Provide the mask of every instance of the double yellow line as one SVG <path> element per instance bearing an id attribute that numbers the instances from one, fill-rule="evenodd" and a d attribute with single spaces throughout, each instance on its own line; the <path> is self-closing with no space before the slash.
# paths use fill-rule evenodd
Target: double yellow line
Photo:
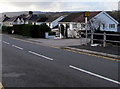
<path id="1" fill-rule="evenodd" d="M 86 55 L 93 56 L 106 59 L 114 61 L 120 61 L 119 59 L 108 57 L 94 54 L 84 52 L 76 51 L 69 49 L 61 49 L 64 50 L 69 51 L 82 54 Z M 59 47 L 52 46 L 41 44 L 43 43 L 40 43 L 29 41 L 16 38 L 11 38 L 13 39 L 25 42 L 32 43 L 39 45 L 53 48 L 60 49 L 62 48 Z"/>
<path id="2" fill-rule="evenodd" d="M 119 59 L 113 58 L 108 57 L 99 55 L 89 53 L 77 51 L 72 50 L 68 49 L 62 49 L 64 50 L 72 52 L 78 53 L 86 55 L 93 56 L 100 58 L 102 58 L 114 61 L 120 61 Z"/>

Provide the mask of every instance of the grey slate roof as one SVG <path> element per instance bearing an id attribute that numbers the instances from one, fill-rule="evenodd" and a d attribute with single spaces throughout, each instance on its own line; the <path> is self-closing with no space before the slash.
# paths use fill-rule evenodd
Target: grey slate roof
<path id="1" fill-rule="evenodd" d="M 8 17 L 5 17 L 3 20 L 4 23 L 6 21 L 11 18 Z"/>
<path id="2" fill-rule="evenodd" d="M 84 12 L 79 12 L 77 13 L 73 13 L 64 18 L 63 20 L 59 21 L 60 22 L 84 22 L 85 21 Z M 90 17 L 89 15 L 88 20 L 100 13 L 102 11 L 97 11 L 95 12 L 90 12 Z"/>
<path id="3" fill-rule="evenodd" d="M 59 17 L 50 17 L 44 22 L 52 22 L 58 18 Z"/>
<path id="4" fill-rule="evenodd" d="M 36 22 L 44 22 L 49 18 L 44 17 L 42 17 Z"/>

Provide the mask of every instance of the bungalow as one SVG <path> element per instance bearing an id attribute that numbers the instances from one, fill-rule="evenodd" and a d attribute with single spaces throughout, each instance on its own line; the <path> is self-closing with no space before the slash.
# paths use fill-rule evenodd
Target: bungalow
<path id="1" fill-rule="evenodd" d="M 85 22 L 84 12 L 80 12 L 78 13 L 73 13 L 64 18 L 63 20 L 59 21 L 60 35 L 60 37 L 67 37 L 78 38 L 80 37 L 79 33 L 81 32 L 79 31 L 84 31 L 86 27 Z M 100 11 L 96 11 L 98 12 L 90 12 L 90 15 L 87 20 L 88 20 L 87 30 L 91 30 L 91 27 L 97 30 L 97 29 L 107 31 L 112 31 L 117 32 L 117 29 L 118 21 L 117 21 L 108 14 L 107 13 L 103 11 L 104 12 Z"/>
<path id="2" fill-rule="evenodd" d="M 13 17 L 6 17 L 3 21 L 3 26 L 13 26 L 15 21 L 16 24 L 16 19 L 19 17 L 15 16 Z"/>
<path id="3" fill-rule="evenodd" d="M 29 12 L 29 14 L 27 15 L 23 14 L 18 16 L 10 17 L 6 17 L 8 16 L 4 15 L 3 26 L 10 26 L 22 24 L 36 24 L 36 23 L 39 18 L 39 16 L 35 14 L 32 13 L 34 12 Z"/>
<path id="4" fill-rule="evenodd" d="M 23 18 L 20 17 L 22 16 L 18 16 L 8 17 L 5 15 L 3 21 L 3 26 L 11 26 L 19 24 L 24 24 L 24 22 Z"/>
<path id="5" fill-rule="evenodd" d="M 45 23 L 52 29 L 58 25 L 58 22 L 64 18 L 65 17 L 61 16 L 59 17 L 51 17 L 46 20 Z"/>
<path id="6" fill-rule="evenodd" d="M 25 22 L 25 24 L 34 24 L 32 25 L 36 24 L 37 20 L 38 22 L 39 16 L 34 14 L 35 15 L 30 15 L 25 18 L 23 18 Z"/>
<path id="7" fill-rule="evenodd" d="M 40 25 L 44 23 L 45 23 L 45 21 L 49 18 L 45 17 L 41 17 L 41 19 L 40 17 L 36 23 L 36 25 Z"/>

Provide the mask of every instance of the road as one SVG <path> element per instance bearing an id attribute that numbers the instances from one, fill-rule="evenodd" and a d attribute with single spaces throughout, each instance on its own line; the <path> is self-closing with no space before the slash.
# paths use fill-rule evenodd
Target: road
<path id="1" fill-rule="evenodd" d="M 3 73 L 2 84 L 6 87 L 119 87 L 120 83 L 118 79 L 119 71 L 118 73 L 119 61 L 108 60 L 108 59 L 93 56 L 85 54 L 78 53 L 53 47 L 51 47 L 41 44 L 43 43 L 37 43 L 24 40 L 26 39 L 19 40 L 21 39 L 15 39 L 9 36 L 3 34 L 2 39 L 2 68 Z"/>

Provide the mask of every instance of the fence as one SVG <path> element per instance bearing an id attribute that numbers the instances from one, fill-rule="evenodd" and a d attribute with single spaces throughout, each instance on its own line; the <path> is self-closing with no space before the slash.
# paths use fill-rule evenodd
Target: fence
<path id="1" fill-rule="evenodd" d="M 93 41 L 96 41 L 94 40 L 102 42 L 104 48 L 105 46 L 106 48 L 106 44 L 109 43 L 115 43 L 120 44 L 120 34 L 106 34 L 105 32 L 103 33 L 91 33 L 91 44 L 93 44 Z M 117 39 L 119 40 L 109 40 L 108 41 L 107 36 L 112 36 L 119 38 Z M 94 38 L 94 35 L 100 36 L 104 37 L 102 39 L 98 39 Z M 111 37 L 109 37 L 109 38 L 110 38 Z"/>

